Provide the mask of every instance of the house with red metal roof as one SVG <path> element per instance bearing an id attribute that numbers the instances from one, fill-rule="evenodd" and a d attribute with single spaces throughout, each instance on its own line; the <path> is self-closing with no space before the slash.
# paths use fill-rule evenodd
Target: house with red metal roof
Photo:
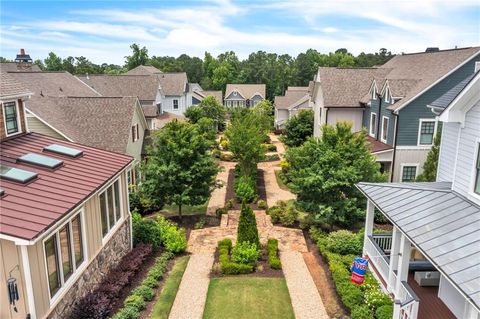
<path id="1" fill-rule="evenodd" d="M 127 173 L 133 162 L 132 157 L 36 133 L 29 132 L 25 120 L 24 102 L 33 94 L 7 73 L 0 73 L 0 270 L 0 282 L 5 285 L 0 292 L 0 318 L 68 318 L 75 301 L 94 289 L 104 274 L 117 265 L 120 260 L 131 248 L 132 243 L 127 181 Z"/>

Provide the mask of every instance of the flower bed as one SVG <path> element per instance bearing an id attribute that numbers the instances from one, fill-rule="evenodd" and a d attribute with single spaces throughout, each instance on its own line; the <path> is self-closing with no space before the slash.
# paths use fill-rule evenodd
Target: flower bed
<path id="1" fill-rule="evenodd" d="M 314 228 L 310 230 L 311 237 L 316 243 L 322 255 L 326 258 L 335 286 L 337 292 L 346 308 L 350 310 L 352 319 L 384 319 L 391 318 L 393 313 L 393 303 L 389 296 L 381 290 L 376 280 L 369 271 L 367 273 L 364 284 L 358 285 L 351 282 L 351 276 L 350 269 L 353 259 L 361 253 L 361 234 L 354 234 L 345 230 L 334 232 L 328 235 Z"/>

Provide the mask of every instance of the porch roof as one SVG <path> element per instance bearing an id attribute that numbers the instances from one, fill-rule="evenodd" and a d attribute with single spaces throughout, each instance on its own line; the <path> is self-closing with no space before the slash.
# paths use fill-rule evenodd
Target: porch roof
<path id="1" fill-rule="evenodd" d="M 480 310 L 480 207 L 450 189 L 452 184 L 444 181 L 435 183 L 358 183 L 357 187 L 392 223 L 396 225 L 425 256 Z"/>

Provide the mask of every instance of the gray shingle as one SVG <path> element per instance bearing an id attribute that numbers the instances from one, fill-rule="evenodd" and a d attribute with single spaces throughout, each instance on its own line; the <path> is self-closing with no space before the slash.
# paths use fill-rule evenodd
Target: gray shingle
<path id="1" fill-rule="evenodd" d="M 445 93 L 436 100 L 431 103 L 430 106 L 434 107 L 437 109 L 444 109 L 448 107 L 448 106 L 463 90 L 478 72 L 477 73 L 473 73 L 468 76 L 463 80 L 451 89 Z"/>

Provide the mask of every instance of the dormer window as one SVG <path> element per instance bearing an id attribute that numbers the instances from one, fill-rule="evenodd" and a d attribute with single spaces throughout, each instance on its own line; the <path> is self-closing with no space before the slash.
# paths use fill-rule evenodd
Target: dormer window
<path id="1" fill-rule="evenodd" d="M 13 101 L 11 102 L 7 102 L 3 103 L 2 108 L 3 106 L 4 119 L 6 135 L 8 136 L 16 134 L 20 132 L 20 118 L 18 110 L 17 103 Z"/>
<path id="2" fill-rule="evenodd" d="M 374 100 L 378 99 L 377 98 L 377 94 L 376 87 L 374 84 L 372 89 L 371 93 L 372 91 L 372 97 L 370 97 Z"/>
<path id="3" fill-rule="evenodd" d="M 389 103 L 391 99 L 390 95 L 390 91 L 388 87 L 387 87 L 385 91 L 385 95 L 384 93 L 385 98 L 385 102 L 388 103 Z"/>

